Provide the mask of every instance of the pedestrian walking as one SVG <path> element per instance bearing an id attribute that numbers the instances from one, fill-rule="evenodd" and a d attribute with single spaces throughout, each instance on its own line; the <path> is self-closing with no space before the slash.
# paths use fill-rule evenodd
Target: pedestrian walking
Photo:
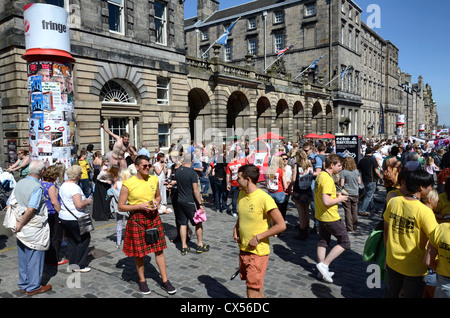
<path id="1" fill-rule="evenodd" d="M 37 294 L 46 292 L 52 289 L 52 285 L 42 285 L 42 275 L 44 266 L 45 252 L 49 247 L 50 243 L 50 229 L 48 223 L 47 212 L 47 208 L 43 194 L 43 190 L 39 181 L 43 176 L 45 169 L 45 163 L 41 160 L 34 160 L 29 165 L 29 174 L 18 182 L 7 202 L 7 208 L 11 216 L 11 223 L 7 227 L 12 229 L 14 234 L 17 239 L 18 263 L 19 275 L 18 286 L 21 292 L 31 296 Z"/>
<path id="2" fill-rule="evenodd" d="M 379 167 L 377 162 L 373 156 L 374 150 L 370 147 L 366 148 L 365 156 L 360 160 L 358 164 L 358 168 L 360 171 L 365 190 L 359 211 L 359 215 L 364 216 L 369 216 L 371 212 L 367 210 L 375 211 L 375 205 L 373 201 L 373 197 L 376 190 L 377 182 L 377 178 L 381 180 L 382 176 L 378 168 Z"/>
<path id="3" fill-rule="evenodd" d="M 274 200 L 266 193 L 262 190 L 258 188 L 257 184 L 259 177 L 259 168 L 253 165 L 248 164 L 239 168 L 238 173 L 238 182 L 241 190 L 238 199 L 238 219 L 233 231 L 233 238 L 239 245 L 240 250 L 239 257 L 239 261 L 240 275 L 241 279 L 246 281 L 247 291 L 248 298 L 264 298 L 263 288 L 265 274 L 267 269 L 270 250 L 269 237 L 279 234 L 286 229 L 286 225 L 279 210 Z"/>
<path id="4" fill-rule="evenodd" d="M 319 240 L 317 248 L 317 254 L 318 262 L 316 266 L 325 281 L 331 283 L 333 282 L 332 277 L 334 273 L 329 271 L 330 264 L 346 250 L 350 248 L 350 241 L 344 224 L 342 221 L 338 212 L 338 204 L 348 200 L 348 196 L 336 193 L 336 188 L 334 180 L 332 176 L 338 174 L 342 169 L 341 157 L 336 154 L 331 154 L 326 157 L 325 166 L 325 171 L 322 171 L 317 178 L 314 191 L 315 199 L 315 216 L 319 223 Z M 325 253 L 330 244 L 331 235 L 337 238 L 337 243 L 328 254 Z"/>
<path id="5" fill-rule="evenodd" d="M 187 244 L 187 233 L 188 223 L 190 222 L 192 226 L 195 226 L 195 231 L 197 238 L 197 246 L 196 251 L 198 254 L 209 251 L 210 248 L 208 244 L 203 244 L 203 222 L 194 223 L 194 217 L 197 210 L 201 209 L 201 213 L 206 213 L 201 198 L 198 175 L 191 167 L 192 166 L 193 156 L 188 152 L 183 155 L 183 163 L 177 170 L 175 176 L 177 187 L 178 196 L 177 200 L 179 211 L 177 218 L 180 225 L 181 249 L 181 255 L 187 255 L 189 248 Z"/>
<path id="6" fill-rule="evenodd" d="M 130 216 L 126 226 L 123 251 L 128 257 L 134 257 L 137 271 L 139 278 L 139 289 L 142 294 L 148 294 L 151 292 L 147 284 L 144 271 L 144 256 L 150 253 L 155 253 L 155 259 L 162 279 L 161 288 L 171 295 L 176 293 L 177 290 L 173 287 L 167 277 L 166 264 L 165 256 L 163 252 L 167 247 L 165 239 L 164 231 L 158 211 L 158 207 L 161 199 L 158 187 L 158 177 L 148 174 L 151 166 L 149 157 L 140 155 L 135 159 L 135 165 L 138 173 L 124 182 L 123 183 L 119 197 L 118 210 L 124 212 L 130 212 Z M 156 235 L 152 236 L 152 239 L 146 239 L 146 229 L 156 229 Z"/>
<path id="7" fill-rule="evenodd" d="M 298 212 L 299 228 L 299 235 L 295 237 L 302 240 L 306 240 L 308 237 L 309 222 L 310 222 L 309 212 L 310 204 L 313 199 L 312 183 L 314 178 L 314 169 L 308 158 L 307 153 L 302 149 L 298 149 L 296 155 L 296 163 L 295 163 L 292 175 L 292 185 L 293 183 L 292 192 L 293 190 L 292 200 L 295 204 Z"/>
<path id="8" fill-rule="evenodd" d="M 237 218 L 237 200 L 239 193 L 239 185 L 237 181 L 237 177 L 239 168 L 247 163 L 247 159 L 245 157 L 237 158 L 237 151 L 232 150 L 234 151 L 230 151 L 230 157 L 232 160 L 227 164 L 226 171 L 226 175 L 227 191 L 230 193 L 232 201 L 232 215 Z"/>
<path id="9" fill-rule="evenodd" d="M 357 230 L 358 220 L 358 212 L 359 190 L 359 186 L 361 183 L 361 178 L 359 170 L 357 169 L 355 160 L 351 156 L 344 159 L 343 169 L 340 173 L 340 185 L 343 193 L 348 195 L 348 200 L 341 203 L 344 210 L 346 228 L 349 233 L 353 232 Z"/>

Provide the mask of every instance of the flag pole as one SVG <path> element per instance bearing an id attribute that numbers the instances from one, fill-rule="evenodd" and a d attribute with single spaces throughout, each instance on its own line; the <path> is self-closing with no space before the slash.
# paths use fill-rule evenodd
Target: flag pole
<path id="1" fill-rule="evenodd" d="M 283 56 L 287 51 L 287 50 L 284 52 L 279 56 L 278 56 L 276 60 L 272 62 L 269 66 L 266 67 L 263 72 L 266 73 L 267 69 L 268 69 Z M 295 42 L 290 48 L 289 46 L 289 49 L 293 48 L 296 44 Z"/>
<path id="2" fill-rule="evenodd" d="M 326 84 L 324 85 L 327 86 L 337 78 L 344 75 L 345 77 L 345 73 L 352 68 L 354 67 L 352 66 L 348 66 L 350 67 L 346 67 L 348 68 L 344 70 L 341 74 L 336 76 Z"/>
<path id="3" fill-rule="evenodd" d="M 304 70 L 293 79 L 295 80 L 301 75 L 311 68 L 312 66 L 313 65 L 321 59 L 326 54 L 323 54 L 320 58 L 315 61 Z"/>
<path id="4" fill-rule="evenodd" d="M 222 35 L 212 43 L 210 47 L 202 54 L 202 58 L 204 58 L 204 57 L 209 50 L 223 37 L 225 37 L 225 44 L 226 44 L 228 36 L 234 26 L 241 18 L 242 17 L 238 17 L 230 26 L 230 27 L 226 29 Z M 220 44 L 222 44 L 221 42 Z"/>

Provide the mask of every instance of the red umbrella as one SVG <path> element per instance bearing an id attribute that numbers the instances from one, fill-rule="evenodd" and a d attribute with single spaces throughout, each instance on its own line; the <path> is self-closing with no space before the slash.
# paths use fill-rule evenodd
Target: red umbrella
<path id="1" fill-rule="evenodd" d="M 257 140 L 276 140 L 285 139 L 285 137 L 283 137 L 271 132 L 269 132 L 257 138 Z"/>
<path id="2" fill-rule="evenodd" d="M 322 137 L 314 133 L 310 133 L 312 134 L 309 134 L 303 137 L 306 138 L 314 138 L 318 139 Z"/>
<path id="3" fill-rule="evenodd" d="M 325 134 L 320 136 L 321 138 L 326 139 L 334 139 L 335 137 L 334 135 L 327 133 Z"/>

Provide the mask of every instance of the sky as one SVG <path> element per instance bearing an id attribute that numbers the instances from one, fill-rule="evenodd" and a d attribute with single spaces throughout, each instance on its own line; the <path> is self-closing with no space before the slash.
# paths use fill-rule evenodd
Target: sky
<path id="1" fill-rule="evenodd" d="M 390 41 L 399 48 L 399 66 L 402 72 L 411 74 L 413 83 L 417 83 L 419 75 L 423 77 L 424 83 L 431 85 L 434 101 L 436 102 L 440 125 L 444 124 L 450 128 L 450 0 L 432 0 L 428 1 L 418 0 L 353 0 L 362 10 L 361 19 L 383 38 Z M 185 18 L 197 16 L 197 0 L 185 0 Z M 220 0 L 219 8 L 224 9 L 251 1 L 241 0 Z M 372 5 L 377 5 L 379 10 L 374 12 Z M 372 23 L 379 21 L 379 26 Z"/>

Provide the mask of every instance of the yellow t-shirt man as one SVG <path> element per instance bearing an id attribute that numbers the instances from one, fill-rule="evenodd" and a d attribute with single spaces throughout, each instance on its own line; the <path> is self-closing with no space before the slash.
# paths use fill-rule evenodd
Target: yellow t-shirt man
<path id="1" fill-rule="evenodd" d="M 143 180 L 139 179 L 135 176 L 132 177 L 123 182 L 123 186 L 127 187 L 129 191 L 128 198 L 128 202 L 130 205 L 134 205 L 150 201 L 155 199 L 156 192 L 159 180 L 157 176 L 153 175 L 148 175 L 148 177 Z"/>
<path id="2" fill-rule="evenodd" d="M 239 231 L 240 241 L 239 246 L 242 251 L 249 252 L 262 256 L 270 254 L 269 237 L 262 239 L 255 249 L 249 246 L 249 242 L 256 234 L 264 232 L 268 230 L 271 223 L 271 219 L 268 213 L 270 211 L 277 208 L 276 204 L 272 197 L 271 197 L 261 189 L 258 189 L 248 195 L 245 191 L 240 191 L 237 201 L 238 205 L 239 225 Z"/>
<path id="3" fill-rule="evenodd" d="M 338 205 L 336 204 L 327 208 L 322 201 L 322 195 L 326 194 L 330 195 L 332 199 L 337 199 L 335 182 L 328 172 L 323 171 L 317 176 L 314 189 L 315 200 L 315 218 L 320 221 L 325 222 L 332 222 L 340 220 L 340 216 L 338 212 Z"/>
<path id="4" fill-rule="evenodd" d="M 386 247 L 386 263 L 390 268 L 403 275 L 414 277 L 426 275 L 427 269 L 423 262 L 426 249 L 427 238 L 431 235 L 438 225 L 432 210 L 418 200 L 410 200 L 402 196 L 398 196 L 393 198 L 389 201 L 385 212 L 383 216 L 385 221 L 389 225 L 388 229 Z"/>
<path id="5" fill-rule="evenodd" d="M 450 223 L 442 223 L 435 230 L 430 237 L 430 242 L 435 242 L 435 246 L 438 251 L 438 259 L 436 271 L 438 274 L 446 277 L 450 277 Z"/>

